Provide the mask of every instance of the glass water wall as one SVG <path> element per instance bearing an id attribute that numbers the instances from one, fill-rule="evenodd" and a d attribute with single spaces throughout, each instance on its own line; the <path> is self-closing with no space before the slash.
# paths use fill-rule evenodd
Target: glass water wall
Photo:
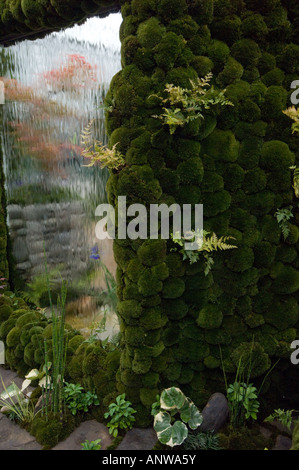
<path id="1" fill-rule="evenodd" d="M 103 292 L 107 289 L 107 275 L 114 275 L 115 269 L 111 243 L 98 241 L 95 236 L 95 208 L 106 200 L 106 190 L 107 172 L 98 167 L 87 168 L 81 154 L 82 148 L 81 135 L 86 126 L 93 120 L 94 138 L 106 144 L 103 101 L 112 78 L 120 69 L 120 52 L 119 29 L 122 15 L 116 14 L 103 19 L 91 18 L 83 25 L 49 35 L 43 39 L 22 42 L 1 51 L 1 75 L 5 86 L 5 103 L 2 107 L 3 125 L 1 132 L 8 207 L 8 222 L 15 263 L 14 282 L 18 289 L 43 308 L 48 305 L 45 270 L 46 261 L 50 275 L 52 292 L 58 292 L 62 278 L 68 281 L 68 291 L 67 320 L 87 335 L 92 322 L 106 315 L 106 327 L 111 333 L 117 323 L 110 303 L 108 312 Z"/>

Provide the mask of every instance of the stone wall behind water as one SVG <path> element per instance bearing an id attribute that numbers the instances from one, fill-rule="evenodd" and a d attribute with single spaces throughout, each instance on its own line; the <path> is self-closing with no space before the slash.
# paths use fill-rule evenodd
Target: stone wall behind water
<path id="1" fill-rule="evenodd" d="M 20 277 L 26 280 L 31 280 L 34 276 L 44 272 L 45 259 L 44 254 L 44 243 L 45 247 L 47 262 L 49 269 L 61 266 L 61 274 L 64 278 L 71 279 L 74 275 L 79 276 L 85 273 L 89 264 L 89 245 L 86 239 L 87 234 L 84 228 L 86 221 L 86 215 L 81 201 L 43 204 L 23 206 L 14 204 L 7 207 L 9 228 L 12 245 L 12 251 L 15 261 L 15 267 Z"/>

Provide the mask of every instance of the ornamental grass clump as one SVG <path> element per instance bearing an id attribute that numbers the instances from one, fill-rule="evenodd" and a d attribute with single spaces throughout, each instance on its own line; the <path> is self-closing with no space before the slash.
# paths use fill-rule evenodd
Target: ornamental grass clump
<path id="1" fill-rule="evenodd" d="M 49 410 L 55 414 L 59 413 L 62 421 L 65 405 L 64 400 L 64 379 L 66 364 L 67 336 L 65 333 L 65 318 L 66 310 L 65 310 L 67 294 L 67 282 L 62 280 L 61 287 L 61 292 L 57 299 L 57 312 L 54 307 L 50 287 L 50 281 L 47 267 L 46 254 L 45 257 L 45 270 L 47 282 L 50 307 L 51 312 L 52 334 L 52 361 L 49 361 L 47 344 L 44 340 L 45 351 L 45 381 L 42 390 L 43 409 L 46 414 L 46 420 L 48 420 L 48 412 Z"/>
<path id="2" fill-rule="evenodd" d="M 6 388 L 3 380 L 1 376 L 3 391 L 0 396 L 0 412 L 7 414 L 12 421 L 16 420 L 24 425 L 32 422 L 36 414 L 33 403 L 30 399 L 30 396 L 25 393 L 25 388 L 20 389 L 14 382 Z"/>

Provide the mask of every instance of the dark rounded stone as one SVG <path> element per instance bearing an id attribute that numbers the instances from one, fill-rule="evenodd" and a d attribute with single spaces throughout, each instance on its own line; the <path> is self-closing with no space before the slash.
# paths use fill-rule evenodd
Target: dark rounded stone
<path id="1" fill-rule="evenodd" d="M 221 429 L 228 419 L 229 415 L 229 409 L 227 400 L 225 396 L 221 393 L 216 392 L 212 395 L 209 400 L 202 412 L 203 420 L 202 424 L 200 426 L 199 430 L 202 432 L 212 431 L 216 432 Z"/>

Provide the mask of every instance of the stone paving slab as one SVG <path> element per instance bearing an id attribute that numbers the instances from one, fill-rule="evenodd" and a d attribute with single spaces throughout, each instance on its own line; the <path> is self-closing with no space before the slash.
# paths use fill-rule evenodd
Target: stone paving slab
<path id="1" fill-rule="evenodd" d="M 36 442 L 35 438 L 29 434 L 26 430 L 21 428 L 20 426 L 12 422 L 8 417 L 1 413 L 0 414 L 0 450 L 41 450 L 42 446 Z M 0 366 L 0 394 L 4 389 L 2 379 L 6 388 L 13 382 L 20 388 L 24 380 L 16 374 L 17 373 L 10 370 L 7 370 Z"/>
<path id="2" fill-rule="evenodd" d="M 87 440 L 92 441 L 99 439 L 101 439 L 101 450 L 105 450 L 108 446 L 112 444 L 112 438 L 106 426 L 100 423 L 95 420 L 90 420 L 82 423 L 72 432 L 68 438 L 62 441 L 52 448 L 52 450 L 82 450 L 81 444 Z"/>
<path id="3" fill-rule="evenodd" d="M 116 450 L 152 450 L 154 446 L 157 442 L 157 434 L 152 428 L 148 429 L 142 429 L 134 428 L 127 432 L 124 438 Z"/>
<path id="4" fill-rule="evenodd" d="M 18 425 L 14 423 L 5 416 L 0 413 L 0 450 L 41 450 L 42 446 L 36 442 L 35 438 L 28 433 L 25 429 L 23 429 Z"/>

